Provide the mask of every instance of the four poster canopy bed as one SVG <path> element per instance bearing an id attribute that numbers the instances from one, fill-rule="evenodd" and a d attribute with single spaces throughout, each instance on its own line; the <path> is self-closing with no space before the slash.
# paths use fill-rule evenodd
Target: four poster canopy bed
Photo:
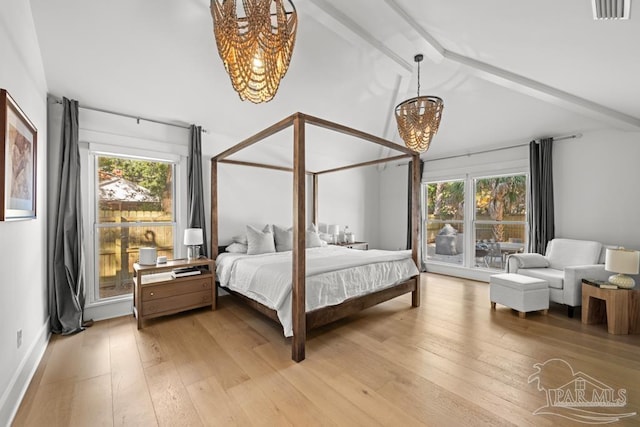
<path id="1" fill-rule="evenodd" d="M 419 153 L 392 142 L 342 125 L 300 113 L 295 113 L 221 153 L 211 159 L 211 258 L 216 259 L 218 279 L 223 288 L 263 314 L 282 323 L 286 337 L 292 335 L 292 359 L 297 362 L 304 360 L 306 331 L 318 327 L 401 295 L 412 292 L 412 307 L 420 306 L 420 277 L 418 269 L 418 251 L 420 167 Z M 361 251 L 335 247 L 307 249 L 312 238 L 307 232 L 305 177 L 311 175 L 313 182 L 313 200 L 310 223 L 317 224 L 318 175 L 398 160 L 404 158 L 412 159 L 411 224 L 411 254 L 392 251 Z M 290 236 L 291 251 L 258 255 L 218 254 L 222 251 L 218 245 L 218 163 L 232 164 L 293 172 L 293 225 Z M 401 154 L 341 167 L 318 171 L 307 171 L 305 155 L 305 129 L 308 124 L 385 147 Z M 229 159 L 232 155 L 292 126 L 293 128 L 293 168 Z M 284 289 L 276 290 L 273 282 L 289 274 L 282 271 L 291 268 L 290 281 L 284 281 Z M 327 288 L 336 288 L 336 282 L 341 282 L 340 299 L 326 292 Z M 252 278 L 258 289 L 250 288 L 250 280 L 233 282 L 232 278 Z M 266 272 L 272 275 L 259 275 Z"/>

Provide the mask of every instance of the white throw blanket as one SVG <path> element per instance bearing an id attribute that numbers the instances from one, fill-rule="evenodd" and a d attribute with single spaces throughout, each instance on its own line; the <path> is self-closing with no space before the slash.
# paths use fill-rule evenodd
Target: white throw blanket
<path id="1" fill-rule="evenodd" d="M 408 251 L 382 251 L 378 250 L 362 251 L 333 246 L 319 248 L 311 248 L 306 250 L 306 307 L 308 311 L 325 306 L 338 304 L 349 298 L 366 294 L 398 283 L 420 274 Z M 291 335 L 292 254 L 288 251 L 261 255 L 221 254 L 216 261 L 217 276 L 221 285 L 247 296 L 277 311 L 287 337 Z"/>

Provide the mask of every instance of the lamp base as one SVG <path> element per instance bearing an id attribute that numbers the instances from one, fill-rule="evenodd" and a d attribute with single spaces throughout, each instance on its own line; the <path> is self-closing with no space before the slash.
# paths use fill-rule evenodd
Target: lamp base
<path id="1" fill-rule="evenodd" d="M 632 277 L 622 274 L 616 274 L 609 277 L 608 282 L 618 286 L 620 288 L 627 289 L 632 289 L 635 285 L 635 281 Z"/>
<path id="2" fill-rule="evenodd" d="M 187 257 L 188 261 L 193 261 L 198 259 L 200 254 L 200 247 L 196 245 L 190 245 L 188 246 L 187 247 Z"/>

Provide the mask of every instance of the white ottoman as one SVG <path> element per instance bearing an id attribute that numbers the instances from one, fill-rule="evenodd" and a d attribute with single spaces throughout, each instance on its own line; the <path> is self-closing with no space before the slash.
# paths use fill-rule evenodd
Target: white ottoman
<path id="1" fill-rule="evenodd" d="M 543 310 L 543 314 L 547 314 L 549 306 L 549 290 L 547 281 L 518 274 L 508 273 L 504 273 L 490 276 L 490 299 L 492 309 L 495 309 L 496 302 L 516 310 L 519 312 L 519 317 L 524 318 L 527 312 Z"/>

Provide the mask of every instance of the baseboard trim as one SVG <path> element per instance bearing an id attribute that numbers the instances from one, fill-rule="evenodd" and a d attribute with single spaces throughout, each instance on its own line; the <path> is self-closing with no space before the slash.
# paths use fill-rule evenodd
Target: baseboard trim
<path id="1" fill-rule="evenodd" d="M 133 299 L 130 295 L 128 298 L 123 298 L 115 300 L 85 305 L 83 314 L 83 318 L 85 321 L 91 319 L 95 321 L 109 319 L 133 314 L 132 303 Z"/>
<path id="2" fill-rule="evenodd" d="M 45 322 L 41 328 L 37 338 L 32 344 L 11 380 L 7 389 L 0 399 L 0 425 L 11 425 L 31 381 L 46 350 L 51 335 L 49 325 L 49 317 L 47 317 Z"/>

